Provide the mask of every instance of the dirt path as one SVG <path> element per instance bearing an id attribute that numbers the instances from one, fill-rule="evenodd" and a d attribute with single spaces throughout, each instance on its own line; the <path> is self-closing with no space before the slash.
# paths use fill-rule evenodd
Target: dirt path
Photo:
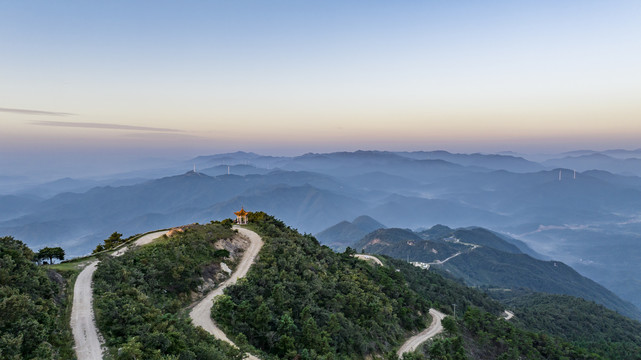
<path id="1" fill-rule="evenodd" d="M 76 345 L 75 350 L 78 360 L 98 360 L 102 359 L 102 353 L 101 342 L 95 324 L 93 309 L 93 300 L 91 283 L 93 274 L 99 262 L 98 260 L 92 262 L 81 271 L 76 280 L 74 287 L 74 293 L 70 325 Z"/>
<path id="2" fill-rule="evenodd" d="M 206 297 L 196 304 L 191 310 L 189 315 L 194 326 L 199 326 L 209 333 L 213 335 L 218 339 L 229 343 L 235 345 L 225 334 L 220 328 L 218 328 L 211 318 L 211 309 L 213 305 L 213 300 L 217 295 L 222 295 L 225 288 L 236 283 L 238 279 L 244 277 L 253 263 L 263 244 L 261 237 L 253 231 L 243 228 L 235 226 L 239 233 L 250 240 L 250 244 L 249 248 L 245 250 L 243 257 L 231 277 L 209 293 Z M 258 358 L 250 354 L 247 354 L 249 360 L 259 360 Z"/>
<path id="3" fill-rule="evenodd" d="M 426 263 L 429 265 L 441 265 L 458 256 L 462 254 L 464 252 L 458 252 L 453 255 L 449 257 L 444 260 L 435 260 L 434 262 Z M 470 252 L 480 247 L 480 245 L 469 243 L 461 242 L 460 240 L 456 239 L 455 239 L 454 243 L 462 244 L 470 247 L 471 248 L 467 251 Z"/>
<path id="4" fill-rule="evenodd" d="M 432 262 L 427 263 L 419 262 L 409 262 L 413 265 L 424 269 L 429 270 L 432 265 L 441 265 L 458 256 L 464 253 L 462 252 L 458 252 L 443 260 L 436 260 Z M 458 243 L 472 247 L 467 251 L 470 252 L 480 247 L 480 245 L 468 243 L 461 242 L 460 240 L 456 239 L 453 243 Z"/>
<path id="5" fill-rule="evenodd" d="M 441 321 L 446 315 L 434 309 L 430 309 L 429 312 L 432 316 L 433 320 L 430 326 L 417 335 L 413 336 L 406 341 L 399 349 L 397 353 L 398 357 L 402 357 L 402 354 L 415 351 L 418 347 L 421 344 L 427 340 L 435 336 L 443 331 Z"/>
<path id="6" fill-rule="evenodd" d="M 509 321 L 511 319 L 515 316 L 514 313 L 508 310 L 505 310 L 503 314 L 503 317 L 504 319 Z"/>
<path id="7" fill-rule="evenodd" d="M 167 231 L 159 231 L 147 234 L 141 237 L 134 242 L 133 246 L 141 246 L 149 243 L 167 233 Z M 130 244 L 119 249 L 110 255 L 117 257 L 122 255 L 130 249 Z"/>
<path id="8" fill-rule="evenodd" d="M 365 260 L 369 260 L 373 261 L 377 264 L 381 266 L 385 266 L 384 265 L 381 260 L 377 258 L 374 256 L 362 254 L 355 254 L 354 256 L 360 259 Z"/>
<path id="9" fill-rule="evenodd" d="M 102 359 L 102 339 L 97 330 L 93 308 L 93 299 L 92 278 L 99 262 L 95 260 L 85 267 L 78 276 L 75 283 L 71 317 L 70 324 L 74 338 L 76 355 L 78 360 L 98 360 Z M 143 236 L 134 242 L 134 246 L 139 246 L 149 243 L 167 233 L 165 231 L 159 231 Z M 125 253 L 129 249 L 128 245 L 110 254 L 113 256 L 119 256 Z"/>
<path id="10" fill-rule="evenodd" d="M 430 309 L 429 312 L 433 320 L 429 327 L 424 330 L 420 333 L 410 338 L 404 343 L 402 344 L 397 353 L 398 357 L 401 358 L 404 353 L 415 351 L 418 346 L 427 340 L 435 336 L 443 331 L 441 321 L 446 315 L 434 309 Z M 361 260 L 372 260 L 381 266 L 385 266 L 379 259 L 370 255 L 358 254 L 353 255 Z M 438 263 L 443 263 L 461 254 L 458 253 Z"/>
<path id="11" fill-rule="evenodd" d="M 453 255 L 449 257 L 444 260 L 435 260 L 434 262 L 426 263 L 429 265 L 439 265 L 443 264 L 456 257 L 462 254 L 462 252 L 458 252 Z"/>

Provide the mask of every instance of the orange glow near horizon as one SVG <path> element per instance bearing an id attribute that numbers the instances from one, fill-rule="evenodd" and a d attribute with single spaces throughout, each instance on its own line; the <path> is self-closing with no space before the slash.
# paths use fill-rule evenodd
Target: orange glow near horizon
<path id="1" fill-rule="evenodd" d="M 492 148 L 542 145 L 544 149 L 567 148 L 567 144 L 640 147 L 636 140 L 641 139 L 641 51 L 638 42 L 641 37 L 640 3 L 563 5 L 558 3 L 437 5 L 428 2 L 400 5 L 373 3 L 363 6 L 344 2 L 256 4 L 249 8 L 233 3 L 215 2 L 199 4 L 199 11 L 170 4 L 95 4 L 81 8 L 38 1 L 42 11 L 26 11 L 20 2 L 8 4 L 0 22 L 0 36 L 13 39 L 0 59 L 0 68 L 7 69 L 0 84 L 1 150 L 11 151 L 77 146 L 79 152 L 92 147 L 199 149 L 275 148 L 306 152 L 305 146 L 327 149 L 436 146 L 448 149 L 479 147 L 478 151 Z M 103 18 L 118 18 L 121 26 L 115 30 Z M 181 26 L 166 28 L 168 18 Z M 173 18 L 178 11 L 186 17 Z"/>

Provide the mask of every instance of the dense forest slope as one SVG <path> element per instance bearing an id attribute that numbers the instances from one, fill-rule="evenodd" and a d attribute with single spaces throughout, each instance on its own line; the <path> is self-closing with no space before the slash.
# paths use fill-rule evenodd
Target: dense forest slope
<path id="1" fill-rule="evenodd" d="M 512 292 L 505 292 L 501 291 L 493 292 L 493 296 L 509 306 L 517 315 L 512 321 L 528 330 L 550 334 L 575 342 L 588 349 L 605 357 L 620 359 L 641 359 L 641 323 L 625 317 L 596 303 L 571 296 L 537 293 L 521 290 Z"/>
<path id="2" fill-rule="evenodd" d="M 524 290 L 512 291 L 495 290 L 490 292 L 492 299 L 486 294 L 440 275 L 411 265 L 401 260 L 386 257 L 384 261 L 402 272 L 410 288 L 422 296 L 433 300 L 436 307 L 451 313 L 455 304 L 457 308 L 457 321 L 446 339 L 436 339 L 414 358 L 445 359 L 449 356 L 453 359 L 515 359 L 528 354 L 528 359 L 544 354 L 545 359 L 641 359 L 641 350 L 639 346 L 641 323 L 622 316 L 600 305 L 573 296 L 536 293 Z M 517 315 L 508 322 L 502 319 L 499 315 L 506 307 Z M 456 356 L 462 352 L 464 356 Z"/>
<path id="3" fill-rule="evenodd" d="M 247 277 L 227 289 L 224 295 L 215 300 L 211 315 L 242 350 L 236 349 L 193 326 L 188 316 L 188 307 L 204 293 L 227 278 L 226 265 L 234 268 L 246 245 L 230 227 L 230 220 L 187 226 L 184 232 L 129 251 L 120 257 L 104 257 L 95 274 L 95 294 L 96 320 L 108 348 L 107 358 L 117 359 L 240 359 L 248 348 L 262 359 L 356 359 L 371 358 L 396 359 L 396 349 L 410 336 L 428 326 L 430 307 L 449 314 L 443 321 L 445 332 L 426 343 L 414 353 L 405 354 L 406 359 L 639 359 L 641 324 L 618 315 L 600 306 L 575 298 L 516 292 L 498 292 L 506 305 L 479 291 L 438 273 L 413 266 L 402 260 L 379 255 L 384 267 L 355 258 L 353 249 L 338 254 L 309 235 L 302 235 L 271 216 L 260 212 L 251 214 L 249 226 L 261 235 L 265 243 Z M 45 268 L 34 264 L 31 251 L 20 242 L 7 237 L 0 240 L 0 309 L 5 316 L 0 320 L 0 353 L 3 359 L 59 359 L 74 358 L 70 346 L 64 345 L 69 326 L 61 323 L 64 302 L 59 301 L 60 287 Z M 499 316 L 507 306 L 518 315 L 509 322 Z"/>
<path id="4" fill-rule="evenodd" d="M 69 327 L 65 320 L 66 305 L 68 300 L 65 294 L 65 281 L 61 275 L 34 263 L 34 253 L 23 243 L 10 237 L 0 237 L 0 359 L 68 359 L 73 357 L 71 346 L 72 340 Z"/>
<path id="5" fill-rule="evenodd" d="M 118 359 L 186 359 L 201 360 L 242 359 L 242 353 L 223 342 L 216 340 L 203 330 L 193 327 L 183 310 L 205 289 L 223 281 L 225 277 L 221 262 L 232 264 L 237 255 L 221 246 L 225 239 L 233 238 L 235 234 L 229 227 L 219 223 L 213 223 L 208 225 L 190 226 L 183 232 L 130 251 L 119 257 L 104 257 L 94 276 L 96 320 L 111 355 Z"/>
<path id="6" fill-rule="evenodd" d="M 581 275 L 573 269 L 561 262 L 539 260 L 521 252 L 518 247 L 492 232 L 482 228 L 450 229 L 444 226 L 438 226 L 418 234 L 406 229 L 380 229 L 369 234 L 354 244 L 356 250 L 374 254 L 382 254 L 414 262 L 430 263 L 431 269 L 463 280 L 468 286 L 496 287 L 512 289 L 521 288 L 528 288 L 534 291 L 575 296 L 594 301 L 633 319 L 641 319 L 641 311 L 599 284 Z M 448 260 L 440 263 L 436 260 Z"/>
<path id="7" fill-rule="evenodd" d="M 623 300 L 607 289 L 593 281 L 581 275 L 573 269 L 561 262 L 536 260 L 525 254 L 510 254 L 486 247 L 481 247 L 472 252 L 464 253 L 444 264 L 439 271 L 445 271 L 456 277 L 461 277 L 469 286 L 494 286 L 511 289 L 518 288 L 528 288 L 534 291 L 555 294 L 564 294 L 579 297 L 602 304 L 609 308 L 634 319 L 641 319 L 641 314 L 635 306 Z"/>
<path id="8" fill-rule="evenodd" d="M 428 307 L 434 307 L 453 315 L 452 303 L 457 305 L 458 316 L 456 322 L 449 317 L 443 322 L 447 330 L 443 338 L 432 341 L 416 353 L 406 355 L 407 359 L 428 357 L 432 359 L 514 359 L 518 358 L 541 359 L 597 359 L 601 357 L 563 339 L 518 328 L 497 316 L 505 307 L 485 294 L 437 274 L 413 266 L 403 261 L 382 257 L 385 266 L 379 266 L 355 259 L 349 250 L 339 255 L 322 246 L 312 237 L 298 233 L 272 217 L 260 213 L 254 215 L 252 227 L 263 236 L 265 243 L 259 259 L 243 281 L 227 289 L 226 295 L 217 302 L 212 310 L 212 316 L 238 343 L 269 359 L 357 359 L 375 357 L 395 359 L 394 351 L 412 330 L 425 326 L 424 315 Z"/>
<path id="9" fill-rule="evenodd" d="M 391 353 L 410 333 L 426 327 L 427 314 L 431 303 L 406 287 L 402 275 L 389 267 L 374 267 L 345 253 L 336 253 L 327 247 L 320 246 L 316 239 L 308 235 L 301 235 L 287 227 L 282 222 L 258 213 L 252 220 L 265 242 L 257 261 L 247 275 L 246 280 L 228 288 L 226 296 L 215 304 L 212 313 L 216 321 L 239 343 L 247 342 L 267 355 L 290 359 L 300 356 L 305 359 L 326 358 L 360 358 L 370 355 Z"/>

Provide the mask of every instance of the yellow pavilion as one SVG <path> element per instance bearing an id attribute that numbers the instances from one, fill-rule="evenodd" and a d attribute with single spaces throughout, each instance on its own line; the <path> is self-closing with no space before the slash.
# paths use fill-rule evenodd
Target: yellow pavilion
<path id="1" fill-rule="evenodd" d="M 245 209 L 241 207 L 241 210 L 233 213 L 236 215 L 236 223 L 239 224 L 247 224 L 248 220 L 248 212 L 244 210 Z"/>

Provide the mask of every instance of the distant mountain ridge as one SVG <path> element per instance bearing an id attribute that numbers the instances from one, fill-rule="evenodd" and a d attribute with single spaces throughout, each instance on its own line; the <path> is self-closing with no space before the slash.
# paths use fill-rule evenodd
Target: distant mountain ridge
<path id="1" fill-rule="evenodd" d="M 184 161 L 155 161 L 134 171 L 88 179 L 68 179 L 40 184 L 32 179 L 25 179 L 12 198 L 0 197 L 0 235 L 15 235 L 36 249 L 45 245 L 64 246 L 72 256 L 87 253 L 114 231 L 132 234 L 154 227 L 159 228 L 232 216 L 239 206 L 266 206 L 275 215 L 304 232 L 317 234 L 341 221 L 366 215 L 388 226 L 402 228 L 426 228 L 440 223 L 456 227 L 478 226 L 506 234 L 517 240 L 511 242 L 522 250 L 529 246 L 545 257 L 551 255 L 614 290 L 619 295 L 641 307 L 641 271 L 635 264 L 641 263 L 641 247 L 634 245 L 641 241 L 641 209 L 641 177 L 620 175 L 621 171 L 635 173 L 635 164 L 641 157 L 638 150 L 614 150 L 608 151 L 586 151 L 572 154 L 529 156 L 511 153 L 489 154 L 460 154 L 444 151 L 367 151 L 312 153 L 299 156 L 269 156 L 248 152 L 238 152 L 201 156 Z M 604 160 L 600 167 L 616 163 L 619 168 L 580 171 L 570 163 L 546 165 L 532 160 L 569 157 L 585 156 Z M 4 174 L 0 178 L 0 192 L 11 193 L 18 178 Z M 195 167 L 199 175 L 186 173 Z"/>
<path id="2" fill-rule="evenodd" d="M 488 154 L 475 153 L 473 154 L 455 154 L 445 151 L 416 151 L 414 152 L 397 152 L 399 155 L 417 159 L 438 159 L 466 166 L 477 166 L 496 170 L 500 169 L 515 172 L 533 172 L 545 169 L 541 164 L 527 160 L 521 157 L 510 155 Z"/>
<path id="3" fill-rule="evenodd" d="M 447 258 L 459 252 L 467 249 L 466 245 L 454 244 L 448 244 L 442 241 L 426 240 L 417 234 L 408 229 L 391 228 L 389 229 L 380 229 L 368 234 L 353 245 L 357 252 L 362 252 L 370 254 L 381 254 L 409 261 L 431 262 L 437 260 Z M 420 257 L 416 256 L 420 253 Z"/>
<path id="4" fill-rule="evenodd" d="M 611 156 L 605 153 L 594 152 L 596 153 L 583 154 L 576 156 L 569 156 L 562 158 L 546 160 L 542 164 L 548 167 L 566 167 L 574 169 L 578 171 L 599 170 L 604 170 L 624 175 L 633 175 L 637 176 L 641 175 L 641 159 L 635 157 L 627 158 L 620 158 Z"/>
<path id="5" fill-rule="evenodd" d="M 272 170 L 257 167 L 250 165 L 236 164 L 238 165 L 218 165 L 206 168 L 198 171 L 202 173 L 206 174 L 210 176 L 216 176 L 228 174 L 240 175 L 261 174 L 265 174 L 270 172 Z"/>
<path id="6" fill-rule="evenodd" d="M 351 222 L 346 221 L 342 221 L 322 231 L 315 235 L 321 244 L 326 245 L 335 250 L 340 252 L 344 251 L 346 247 L 352 245 L 356 239 L 360 239 L 367 234 L 378 229 L 385 228 L 387 227 L 369 216 L 363 215 L 356 218 Z"/>

